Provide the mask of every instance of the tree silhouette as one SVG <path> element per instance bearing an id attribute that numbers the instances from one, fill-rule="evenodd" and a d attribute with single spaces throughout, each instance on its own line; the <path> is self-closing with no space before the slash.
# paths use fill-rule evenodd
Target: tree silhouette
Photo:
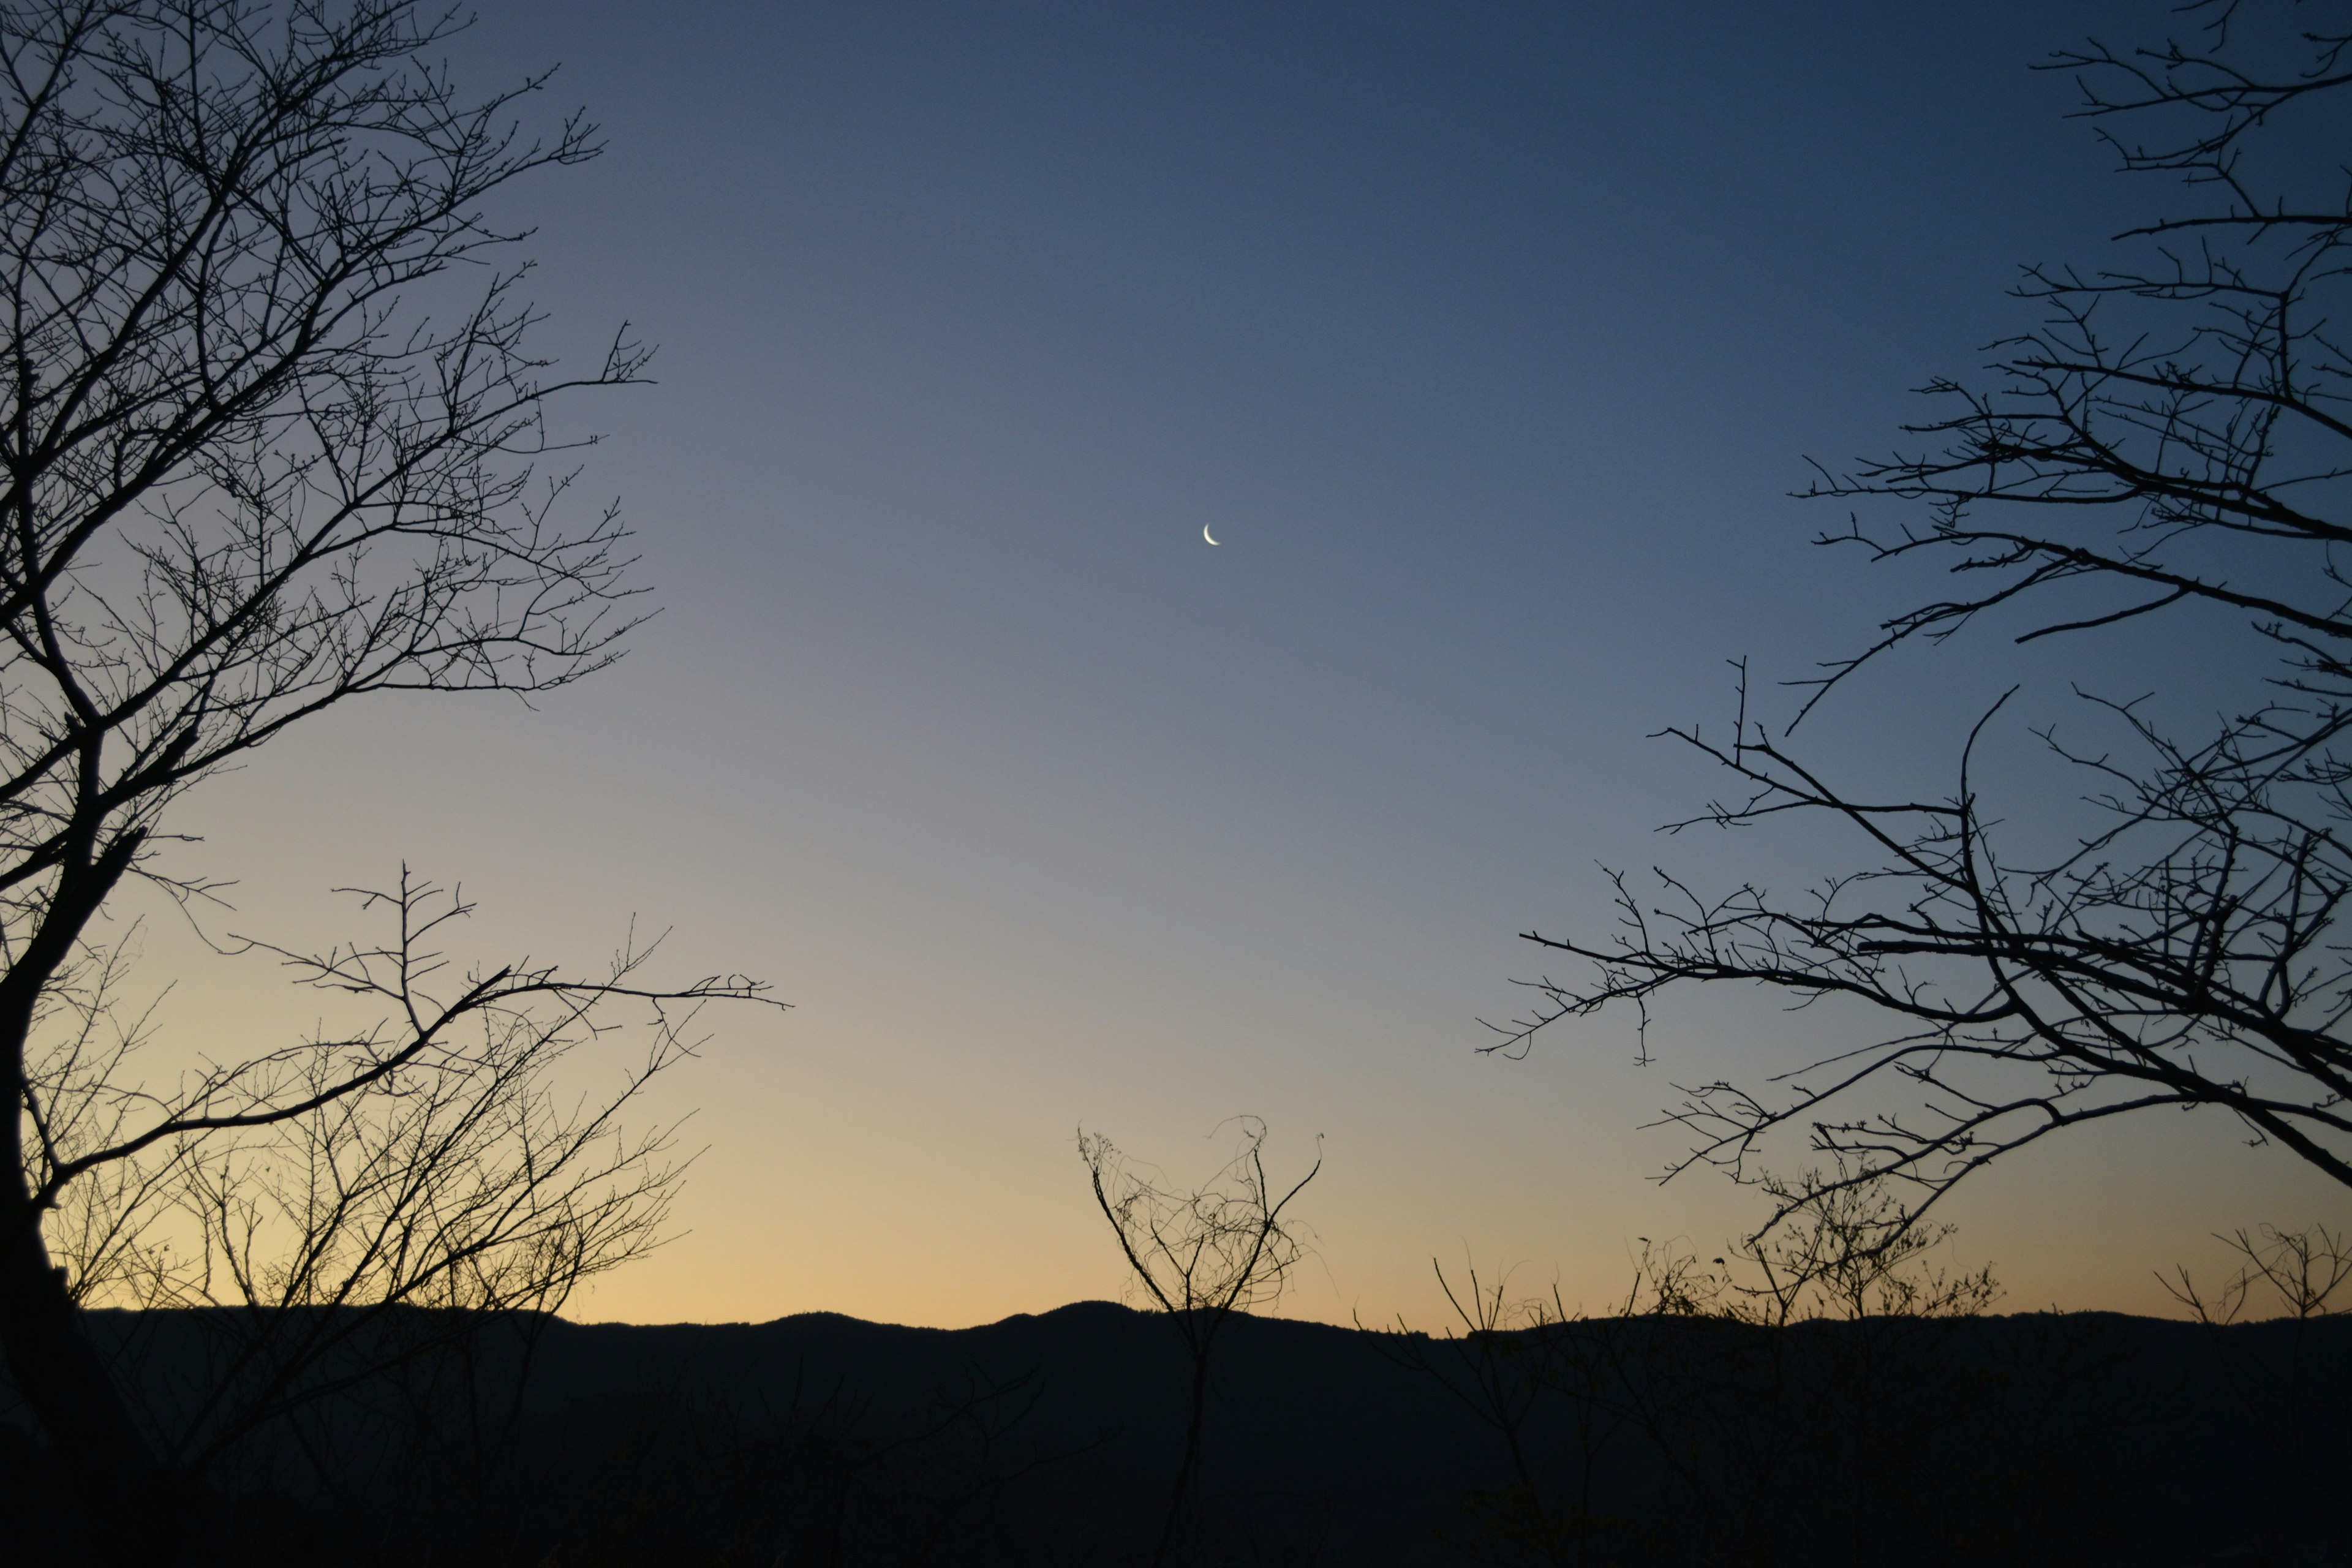
<path id="1" fill-rule="evenodd" d="M 1671 730 L 1737 777 L 1737 794 L 1693 820 L 1733 828 L 1811 814 L 1843 824 L 1858 858 L 1795 900 L 1750 886 L 1708 893 L 1662 871 L 1654 894 L 1616 873 L 1616 934 L 1527 940 L 1590 963 L 1584 977 L 1534 982 L 1538 1003 L 1488 1048 L 1520 1053 L 1549 1025 L 1650 998 L 1685 982 L 1759 984 L 1798 1003 L 1844 997 L 1892 1021 L 1874 1044 L 1753 1085 L 1696 1083 L 1666 1115 L 1695 1134 L 1688 1158 L 1752 1177 L 1762 1139 L 1790 1127 L 1838 1163 L 1833 1184 L 1907 1183 L 1914 1215 L 1973 1170 L 2056 1131 L 2158 1108 L 2210 1107 L 2352 1187 L 2352 959 L 2339 923 L 2352 883 L 2352 600 L 2345 482 L 2352 473 L 2352 362 L 2344 335 L 2352 219 L 2341 163 L 2347 32 L 2288 30 L 2211 0 L 2182 8 L 2202 26 L 2192 39 L 2121 54 L 2095 43 L 2056 57 L 2125 172 L 2184 182 L 2191 206 L 2118 237 L 2119 257 L 2098 271 L 2035 268 L 2017 292 L 2045 314 L 2041 326 L 2004 343 L 1982 384 L 1937 379 L 1926 389 L 1942 412 L 1909 430 L 1938 446 L 1820 478 L 1808 494 L 1925 510 L 1925 520 L 1882 527 L 1855 520 L 1821 541 L 1889 561 L 1943 559 L 1960 587 L 1890 617 L 1863 653 L 1825 668 L 1796 720 L 1893 647 L 1947 639 L 1995 613 L 2028 616 L 2019 642 L 2077 635 L 2200 606 L 2250 630 L 2262 674 L 2232 717 L 2184 739 L 2147 700 L 2084 695 L 2090 734 L 2039 733 L 2082 778 L 2097 826 L 2054 857 L 2017 856 L 1970 766 L 1995 710 L 1959 723 L 1958 783 L 1946 799 L 1885 798 L 1832 776 L 1748 715 L 1746 673 L 1730 736 Z M 1820 1195 L 1781 1194 L 1782 1216 Z"/>
<path id="2" fill-rule="evenodd" d="M 142 1036 L 111 1019 L 102 973 L 90 992 L 58 991 L 73 1026 L 42 1037 L 29 1080 L 41 1117 L 36 1190 L 54 1194 L 53 1247 L 70 1293 L 82 1305 L 225 1308 L 196 1320 L 215 1341 L 219 1371 L 186 1421 L 159 1435 L 173 1467 L 197 1474 L 248 1434 L 394 1359 L 444 1358 L 493 1320 L 519 1321 L 557 1311 L 583 1281 L 641 1257 L 655 1245 L 682 1173 L 667 1131 L 625 1131 L 617 1118 L 651 1079 L 691 1056 L 697 996 L 634 986 L 651 949 L 623 948 L 603 976 L 580 981 L 546 969 L 457 972 L 441 944 L 473 908 L 456 895 L 405 877 L 393 890 L 356 894 L 389 931 L 383 940 L 308 954 L 249 943 L 362 1025 L 182 1082 L 165 1118 L 135 1068 Z M 568 1056 L 626 1024 L 618 1009 L 641 1008 L 646 1048 L 600 1097 L 558 1096 L 552 1078 Z"/>
<path id="3" fill-rule="evenodd" d="M 1305 1247 L 1282 1218 L 1292 1201 L 1319 1172 L 1321 1158 L 1293 1185 L 1279 1194 L 1265 1173 L 1262 1154 L 1267 1129 L 1256 1117 L 1235 1118 L 1240 1141 L 1233 1157 L 1209 1185 L 1186 1192 L 1169 1190 L 1132 1167 L 1105 1136 L 1079 1133 L 1078 1145 L 1099 1208 L 1110 1224 L 1135 1279 L 1182 1338 L 1191 1371 L 1188 1422 L 1182 1455 L 1153 1561 L 1165 1563 L 1174 1552 L 1197 1487 L 1209 1367 L 1217 1335 L 1234 1311 L 1270 1306 L 1278 1299 Z"/>
<path id="4" fill-rule="evenodd" d="M 211 1138 L 325 1137 L 387 1171 L 417 1159 L 390 1121 L 370 1133 L 335 1119 L 428 1084 L 478 1083 L 585 1029 L 600 1004 L 677 1005 L 757 992 L 740 978 L 646 989 L 627 960 L 600 979 L 535 968 L 485 968 L 428 997 L 415 966 L 419 889 L 388 895 L 404 925 L 394 942 L 311 959 L 305 978 L 393 1002 L 383 1024 L 218 1066 L 169 1092 L 117 1075 L 124 1056 L 34 1057 L 39 1032 L 73 1017 L 73 988 L 119 965 L 91 923 L 129 877 L 185 898 L 204 892 L 163 858 L 167 808 L 204 778 L 347 698 L 384 691 L 551 691 L 611 664 L 635 616 L 624 528 L 609 508 L 567 522 L 568 447 L 544 423 L 549 402 L 574 390 L 642 381 L 646 354 L 622 333 L 593 370 L 567 377 L 531 353 L 520 230 L 494 223 L 488 203 L 513 182 L 595 155 L 593 130 L 575 116 L 543 141 L 524 136 L 513 117 L 546 78 L 468 100 L 431 58 L 458 21 L 391 0 L 37 0 L 0 10 L 0 298 L 8 317 L 0 425 L 0 1045 L 16 1105 L 0 1189 L 0 1337 L 11 1374 L 56 1451 L 92 1473 L 150 1478 L 158 1463 L 84 1337 L 44 1236 L 45 1218 L 115 1182 L 97 1208 L 100 1241 L 170 1177 L 209 1171 L 229 1235 L 250 1191 L 237 1165 L 163 1159 Z M 591 1219 L 576 1209 L 547 1244 L 575 1248 Z"/>

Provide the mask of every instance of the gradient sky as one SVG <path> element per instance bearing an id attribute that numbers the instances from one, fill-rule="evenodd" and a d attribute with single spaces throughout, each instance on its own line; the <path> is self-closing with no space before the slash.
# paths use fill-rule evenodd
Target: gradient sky
<path id="1" fill-rule="evenodd" d="M 1265 1116 L 1277 1173 L 1328 1160 L 1302 1205 L 1318 1250 L 1286 1310 L 1437 1325 L 1433 1255 L 1599 1307 L 1623 1288 L 1636 1236 L 1719 1241 L 1759 1217 L 1753 1197 L 1706 1174 L 1654 1184 L 1679 1139 L 1637 1129 L 1681 1080 L 1796 1066 L 1831 1027 L 1751 994 L 1690 995 L 1663 1008 L 1644 1069 L 1625 1018 L 1560 1029 L 1521 1064 L 1474 1054 L 1538 961 L 1514 933 L 1600 928 L 1603 863 L 1804 881 L 1820 840 L 1654 836 L 1720 785 L 1650 731 L 1727 715 L 1731 657 L 1778 679 L 1857 647 L 1906 584 L 1803 542 L 1838 517 L 1789 500 L 1804 461 L 1886 451 L 1929 374 L 1966 372 L 2025 316 L 2003 294 L 2022 261 L 2086 259 L 2158 195 L 2111 176 L 2063 80 L 2025 67 L 2087 34 L 2129 42 L 2162 28 L 2157 6 L 2046 5 L 610 5 L 500 2 L 452 53 L 479 91 L 560 61 L 549 110 L 588 105 L 609 154 L 518 191 L 551 352 L 586 358 L 621 320 L 658 347 L 657 385 L 571 406 L 571 429 L 604 432 L 583 489 L 622 498 L 662 609 L 618 670 L 545 701 L 380 700 L 313 722 L 183 807 L 189 867 L 239 879 L 233 927 L 294 941 L 342 919 L 325 889 L 414 866 L 478 898 L 478 951 L 596 962 L 637 921 L 671 929 L 676 977 L 737 969 L 767 977 L 795 1011 L 714 1017 L 712 1044 L 649 1105 L 707 1147 L 678 1211 L 687 1236 L 575 1308 L 589 1318 L 758 1321 L 807 1309 L 954 1326 L 1120 1291 L 1122 1273 L 1072 1146 L 1081 1124 L 1185 1178 L 1214 1164 L 1221 1118 Z M 1995 1262 L 2015 1307 L 2164 1309 L 2154 1269 L 2221 1264 L 2213 1230 L 2346 1218 L 2343 1196 L 2215 1118 L 2169 1117 L 2038 1148 L 1957 1198 L 1958 1260 Z M 2212 655 L 2185 621 L 2154 654 L 2116 641 L 2024 660 L 1990 636 L 1889 666 L 1819 726 L 1814 753 L 1857 778 L 1944 782 L 1955 719 L 2023 669 L 2029 719 L 2063 700 L 2063 680 L 2201 668 Z M 257 1037 L 299 1013 L 263 970 L 178 958 L 166 1021 L 193 1041 Z"/>

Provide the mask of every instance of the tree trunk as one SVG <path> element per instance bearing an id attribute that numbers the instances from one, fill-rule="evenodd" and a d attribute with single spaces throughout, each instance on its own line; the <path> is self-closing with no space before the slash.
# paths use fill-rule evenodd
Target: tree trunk
<path id="1" fill-rule="evenodd" d="M 0 979 L 0 1050 L 5 1050 L 10 1102 L 0 1122 L 0 1345 L 10 1378 L 47 1439 L 54 1459 L 78 1496 L 55 1499 L 58 1506 L 94 1508 L 86 1523 L 113 1542 L 144 1542 L 162 1505 L 162 1468 L 83 1327 L 64 1276 L 47 1251 L 22 1139 L 26 1092 L 25 1064 L 37 994 L 54 976 L 83 926 L 136 857 L 145 834 L 132 830 L 94 858 L 64 868 L 43 920 Z"/>
<path id="2" fill-rule="evenodd" d="M 1196 1482 L 1205 1403 L 1207 1345 L 1203 1344 L 1194 1352 L 1189 1418 L 1184 1449 L 1163 1527 L 1153 1558 L 1154 1568 L 1165 1568 L 1176 1549 L 1180 1531 L 1185 1522 Z"/>
<path id="3" fill-rule="evenodd" d="M 6 1227 L 12 1234 L 0 1254 L 0 1341 L 11 1378 L 59 1457 L 79 1468 L 97 1466 L 115 1473 L 145 1479 L 157 1468 L 153 1453 L 136 1426 L 107 1367 L 87 1337 L 67 1291 L 64 1271 L 52 1266 L 36 1222 L 22 1211 L 21 1199 Z"/>
<path id="4" fill-rule="evenodd" d="M 16 1507 L 0 1513 L 0 1559 L 24 1547 L 29 1561 L 41 1557 L 99 1565 L 213 1561 L 205 1521 L 144 1438 L 67 1292 L 64 1270 L 53 1267 L 18 1178 L 0 1235 L 0 1341 L 10 1379 L 47 1439 L 47 1452 L 14 1458 L 23 1472 L 7 1479 Z"/>

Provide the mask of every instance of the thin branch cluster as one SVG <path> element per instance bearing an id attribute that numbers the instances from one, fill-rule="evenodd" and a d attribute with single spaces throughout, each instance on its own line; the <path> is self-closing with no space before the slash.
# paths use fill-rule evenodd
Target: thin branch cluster
<path id="1" fill-rule="evenodd" d="M 491 225 L 485 201 L 517 178 L 594 154 L 593 129 L 575 120 L 547 142 L 521 141 L 510 115 L 535 80 L 478 104 L 465 101 L 425 56 L 445 34 L 399 5 L 257 6 L 184 1 L 11 8 L 0 21 L 0 305 L 8 321 L 0 435 L 0 929 L 16 957 L 81 867 L 131 859 L 164 805 L 192 781 L 339 700 L 383 689 L 551 689 L 610 663 L 631 620 L 623 531 L 610 511 L 568 525 L 559 505 L 572 476 L 543 421 L 547 400 L 568 388 L 639 380 L 646 354 L 622 340 L 589 374 L 560 379 L 524 342 L 537 316 L 520 292 L 527 268 L 499 259 L 520 234 Z"/>
<path id="2" fill-rule="evenodd" d="M 155 1019 L 122 1001 L 135 944 L 99 922 L 126 878 L 143 877 L 186 903 L 217 890 L 167 858 L 166 812 L 185 791 L 311 715 L 385 691 L 547 693 L 611 665 L 641 612 L 617 512 L 572 503 L 577 447 L 549 426 L 551 399 L 642 381 L 648 356 L 623 330 L 590 368 L 568 374 L 535 350 L 523 230 L 495 216 L 508 186 L 597 154 L 595 130 L 575 115 L 536 138 L 520 127 L 544 76 L 480 99 L 460 94 L 439 58 L 465 16 L 393 0 L 39 0 L 0 5 L 0 1037 L 12 1105 L 0 1185 L 0 1325 L 11 1372 L 53 1441 L 133 1474 L 152 1461 L 73 1328 L 68 1301 L 277 1308 L 274 1348 L 226 1383 L 249 1394 L 242 1413 L 211 1412 L 177 1458 L 191 1465 L 298 1386 L 359 1310 L 407 1302 L 478 1310 L 552 1310 L 576 1283 L 652 1246 L 679 1173 L 666 1132 L 624 1134 L 614 1117 L 648 1079 L 688 1054 L 697 1006 L 763 990 L 737 975 L 655 988 L 634 943 L 604 973 L 457 965 L 441 945 L 466 903 L 415 879 L 358 896 L 378 940 L 306 952 L 241 942 L 338 1005 L 351 1025 L 159 1082 L 140 1055 Z M 559 1098 L 557 1064 L 630 1021 L 644 1049 L 601 1095 Z"/>
<path id="3" fill-rule="evenodd" d="M 1272 1308 L 1307 1253 L 1305 1237 L 1286 1212 L 1320 1171 L 1320 1154 L 1303 1176 L 1285 1189 L 1270 1182 L 1262 1156 L 1267 1128 L 1256 1116 L 1240 1116 L 1226 1123 L 1238 1132 L 1234 1155 L 1207 1185 L 1188 1191 L 1171 1188 L 1127 1160 L 1105 1135 L 1079 1133 L 1078 1146 L 1098 1207 L 1110 1224 L 1135 1281 L 1181 1337 L 1191 1364 L 1191 1394 L 1185 1443 L 1153 1558 L 1155 1568 L 1180 1559 L 1195 1518 L 1212 1355 L 1221 1330 L 1234 1313 Z"/>
<path id="4" fill-rule="evenodd" d="M 694 1055 L 693 1019 L 706 999 L 752 996 L 757 988 L 730 977 L 658 992 L 635 984 L 656 944 L 622 949 L 603 975 L 571 980 L 548 968 L 455 971 L 439 945 L 472 909 L 456 894 L 406 878 L 387 892 L 352 891 L 388 930 L 383 942 L 308 953 L 249 944 L 370 1024 L 243 1061 L 205 1067 L 159 1092 L 136 1071 L 147 1016 L 117 1011 L 120 953 L 99 954 L 58 998 L 58 1026 L 44 1032 L 28 1077 L 27 1101 L 42 1110 L 32 1173 L 51 1213 L 50 1243 L 78 1300 L 91 1306 L 238 1308 L 250 1314 L 249 1343 L 174 1445 L 179 1462 L 198 1468 L 263 1422 L 324 1392 L 308 1374 L 340 1347 L 366 1341 L 379 1317 L 396 1306 L 439 1308 L 452 1331 L 488 1314 L 558 1311 L 582 1282 L 635 1259 L 657 1245 L 683 1171 L 673 1128 L 625 1129 L 619 1117 L 652 1079 Z M 559 1093 L 561 1068 L 575 1051 L 626 1031 L 641 1047 L 600 1093 Z"/>
<path id="5" fill-rule="evenodd" d="M 1286 1191 L 1271 1185 L 1262 1160 L 1266 1128 L 1255 1117 L 1243 1117 L 1235 1154 L 1208 1185 L 1186 1192 L 1166 1188 L 1126 1160 L 1103 1134 L 1080 1134 L 1079 1146 L 1099 1208 L 1111 1224 L 1136 1281 L 1159 1310 L 1183 1318 L 1201 1311 L 1217 1314 L 1269 1306 L 1281 1295 L 1290 1272 L 1306 1256 L 1304 1241 L 1282 1217 L 1290 1204 L 1319 1170 L 1320 1160 Z"/>
<path id="6" fill-rule="evenodd" d="M 1944 798 L 1875 798 L 1809 765 L 1789 737 L 1750 720 L 1743 666 L 1739 715 L 1730 740 L 1670 730 L 1736 776 L 1738 793 L 1698 819 L 1730 827 L 1807 813 L 1843 823 L 1861 858 L 1796 900 L 1752 886 L 1706 892 L 1662 871 L 1652 887 L 1617 874 L 1614 936 L 1530 941 L 1591 963 L 1587 977 L 1535 984 L 1538 1003 L 1493 1048 L 1518 1053 L 1548 1025 L 1630 1003 L 1643 1017 L 1660 991 L 1694 980 L 1762 984 L 1799 1004 L 1845 997 L 1895 1024 L 1875 1044 L 1757 1085 L 1696 1084 L 1667 1114 L 1695 1135 L 1689 1158 L 1754 1178 L 1766 1135 L 1788 1127 L 1838 1161 L 1839 1181 L 1912 1183 L 1915 1212 L 1982 1164 L 2063 1128 L 2156 1108 L 2211 1108 L 2352 1187 L 2352 976 L 2342 915 L 2352 886 L 2352 172 L 2343 134 L 2348 32 L 2305 31 L 2284 42 L 2294 61 L 2273 70 L 2240 63 L 2261 50 L 2234 6 L 2205 5 L 2193 41 L 2123 54 L 2095 44 L 2057 58 L 2125 170 L 2185 188 L 2191 206 L 2119 237 L 2116 264 L 2097 271 L 2032 268 L 2020 291 L 2042 323 L 1997 348 L 1989 376 L 1927 386 L 1942 413 L 1912 429 L 1928 447 L 1820 477 L 1809 495 L 1899 505 L 1891 527 L 1854 520 L 1822 542 L 1948 566 L 1956 589 L 1886 619 L 1871 645 L 1812 679 L 1798 720 L 1873 659 L 1988 620 L 2029 642 L 2195 611 L 2245 627 L 2254 658 L 2243 702 L 2211 729 L 2184 733 L 2147 699 L 2084 693 L 2096 742 L 2041 731 L 2101 820 L 2063 852 L 2024 860 L 2004 849 L 2001 812 L 1978 794 L 1976 752 L 1999 707 L 1966 728 L 1955 789 Z"/>

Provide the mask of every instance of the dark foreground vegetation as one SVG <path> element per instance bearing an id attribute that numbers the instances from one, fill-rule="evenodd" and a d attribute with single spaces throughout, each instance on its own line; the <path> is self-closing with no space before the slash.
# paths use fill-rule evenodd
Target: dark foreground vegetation
<path id="1" fill-rule="evenodd" d="M 2352 465 L 2352 209 L 2342 171 L 2352 31 L 2336 9 L 2194 0 L 2163 15 L 2164 42 L 2057 54 L 2125 170 L 2170 193 L 2099 267 L 2029 268 L 2018 290 L 2035 314 L 1974 379 L 1939 379 L 1907 453 L 1822 472 L 1811 493 L 1857 509 L 1822 542 L 1950 571 L 1768 724 L 1743 680 L 1731 731 L 1674 731 L 1739 781 L 1693 821 L 1741 828 L 1794 814 L 1838 824 L 1854 847 L 1794 899 L 1618 880 L 1620 928 L 1536 941 L 1580 972 L 1539 981 L 1497 1048 L 1693 985 L 1762 986 L 1799 1007 L 1832 996 L 1886 1021 L 1874 1046 L 1678 1092 L 1687 1157 L 1759 1186 L 1774 1212 L 1723 1258 L 1650 1258 L 1623 1311 L 1589 1320 L 1469 1281 L 1453 1338 L 1256 1319 L 1302 1254 L 1288 1210 L 1315 1173 L 1270 1179 L 1257 1121 L 1208 1187 L 1168 1185 L 1095 1131 L 1079 1141 L 1095 1199 L 1153 1317 L 1097 1304 L 953 1333 L 804 1317 L 758 1327 L 583 1328 L 553 1316 L 580 1283 L 654 1247 L 681 1173 L 662 1130 L 625 1125 L 647 1081 L 694 1054 L 698 1005 L 769 1000 L 743 975 L 657 982 L 634 934 L 604 968 L 462 961 L 445 950 L 469 905 L 406 871 L 358 894 L 375 931 L 279 941 L 205 927 L 230 878 L 188 851 L 177 801 L 314 714 L 380 693 L 551 693 L 609 667 L 643 614 L 619 512 L 571 507 L 571 395 L 644 382 L 647 353 L 622 328 L 600 359 L 561 371 L 531 342 L 527 223 L 493 216 L 512 188 L 597 154 L 585 119 L 523 123 L 545 75 L 469 98 L 442 63 L 467 14 L 386 0 L 0 0 L 0 296 L 8 305 L 0 429 L 0 1054 L 15 1107 L 0 1120 L 0 1563 L 771 1564 L 803 1563 L 2352 1563 L 2352 1335 L 2328 1301 L 2352 1277 L 2341 1230 L 2241 1234 L 2247 1268 L 2213 1295 L 2178 1280 L 2197 1322 L 1983 1313 L 1998 1288 L 1922 1262 L 1946 1233 L 1921 1216 L 1968 1174 L 2060 1129 L 2161 1108 L 2208 1110 L 2352 1191 L 2352 525 L 2341 513 Z M 1979 626 L 2022 641 L 2228 622 L 2251 632 L 2232 694 L 2085 695 L 2078 720 L 2027 733 L 2088 795 L 2045 831 L 1979 800 L 2009 698 L 1948 718 L 1956 788 L 1940 799 L 1823 774 L 1790 733 L 1850 673 Z M 325 1002 L 315 1031 L 181 1073 L 155 1063 L 126 887 L 167 895 L 218 949 L 270 963 Z M 601 1100 L 562 1086 L 561 1065 L 635 1020 L 640 1047 Z M 2259 1282 L 2288 1308 L 2279 1322 L 2231 1323 Z"/>
<path id="2" fill-rule="evenodd" d="M 1668 1314 L 1578 1321 L 1444 1338 L 1236 1316 L 1219 1353 L 1196 1515 L 1179 1559 L 1202 1563 L 2344 1563 L 2352 1536 L 2352 1324 L 2338 1317 L 2221 1326 L 2092 1313 L 1751 1324 Z M 269 1388 L 269 1325 L 243 1313 L 97 1314 L 92 1327 L 158 1432 L 196 1439 L 257 1394 L 259 1416 L 215 1450 L 168 1560 L 424 1564 L 1116 1564 L 1150 1557 L 1185 1436 L 1190 1373 L 1181 1341 L 1150 1314 L 1094 1302 L 957 1331 L 897 1328 L 818 1313 L 755 1325 L 627 1327 L 519 1317 L 460 1336 L 423 1312 L 377 1319 L 350 1366 L 408 1352 L 345 1384 L 331 1361 L 293 1388 Z M 109 1533 L 81 1508 L 76 1476 L 47 1467 L 13 1400 L 5 1420 L 9 1513 L 36 1526 L 25 1561 L 91 1561 Z"/>

